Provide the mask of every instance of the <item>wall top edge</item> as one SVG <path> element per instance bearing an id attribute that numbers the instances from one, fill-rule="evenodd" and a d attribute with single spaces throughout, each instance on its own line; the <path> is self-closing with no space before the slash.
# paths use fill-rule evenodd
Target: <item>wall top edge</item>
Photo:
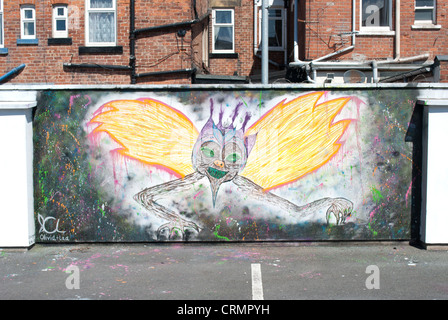
<path id="1" fill-rule="evenodd" d="M 421 99 L 417 99 L 417 104 L 423 105 L 426 106 L 430 106 L 435 107 L 440 106 L 444 107 L 448 106 L 448 99 L 436 99 L 428 98 L 430 99 L 425 99 L 419 98 Z"/>
<path id="2" fill-rule="evenodd" d="M 218 84 L 173 85 L 175 84 L 165 85 L 75 85 L 50 85 L 46 84 L 26 85 L 0 85 L 0 91 L 30 91 L 53 90 L 143 90 L 212 90 L 210 89 L 219 90 L 317 90 L 362 89 L 370 90 L 373 89 L 448 89 L 448 83 L 378 83 L 376 84 Z"/>

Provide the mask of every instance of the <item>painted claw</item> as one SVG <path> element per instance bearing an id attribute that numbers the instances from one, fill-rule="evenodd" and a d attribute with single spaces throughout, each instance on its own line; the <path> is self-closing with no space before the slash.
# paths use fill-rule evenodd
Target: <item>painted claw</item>
<path id="1" fill-rule="evenodd" d="M 179 220 L 177 221 L 171 221 L 160 226 L 157 231 L 158 240 L 169 240 L 173 241 L 180 240 L 187 240 L 193 238 L 200 232 L 201 228 L 196 224 L 192 222 L 183 220 Z"/>
<path id="2" fill-rule="evenodd" d="M 334 198 L 336 199 L 332 199 L 332 203 L 328 209 L 327 208 L 326 217 L 327 224 L 328 226 L 330 220 L 331 214 L 333 214 L 336 220 L 336 225 L 338 225 L 345 224 L 347 217 L 350 217 L 353 210 L 353 204 L 351 201 L 344 198 Z"/>

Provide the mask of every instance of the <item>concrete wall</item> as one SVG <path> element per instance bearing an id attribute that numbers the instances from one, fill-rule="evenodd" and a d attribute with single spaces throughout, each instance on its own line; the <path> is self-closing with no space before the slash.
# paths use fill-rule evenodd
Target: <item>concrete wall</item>
<path id="1" fill-rule="evenodd" d="M 32 108 L 36 106 L 36 92 L 17 91 L 13 93 L 0 91 L 0 191 L 0 247 L 27 247 L 35 243 L 35 231 L 33 205 L 33 145 Z"/>
<path id="2" fill-rule="evenodd" d="M 447 128 L 448 118 L 448 100 L 444 99 L 430 100 L 418 101 L 424 106 L 423 119 L 423 141 L 428 141 L 423 146 L 423 156 L 422 167 L 423 171 L 422 184 L 422 219 L 420 229 L 420 233 L 421 241 L 427 245 L 431 245 L 444 244 L 448 243 L 448 237 L 445 229 L 448 223 L 448 210 L 445 205 L 444 201 L 448 191 L 447 183 L 448 175 L 448 167 L 446 164 L 447 152 L 446 148 L 440 146 L 445 145 L 448 138 L 448 132 Z"/>
<path id="3" fill-rule="evenodd" d="M 245 86 L 213 87 L 144 87 L 133 89 L 128 87 L 47 89 L 41 91 L 34 119 L 34 202 L 37 242 L 92 241 L 161 241 L 165 240 L 210 241 L 307 240 L 369 240 L 408 239 L 412 238 L 415 215 L 421 206 L 415 202 L 416 182 L 421 172 L 414 149 L 421 133 L 420 123 L 414 121 L 419 87 L 365 86 L 326 89 L 321 87 L 291 87 L 279 85 L 262 87 Z"/>
<path id="4" fill-rule="evenodd" d="M 446 180 L 448 172 L 444 162 L 446 138 L 447 86 L 442 84 L 384 85 L 347 85 L 340 87 L 270 85 L 264 86 L 121 86 L 69 86 L 0 86 L 0 178 L 0 247 L 27 247 L 37 242 L 101 242 L 182 240 L 186 241 L 339 240 L 403 240 L 420 241 L 428 246 L 448 243 L 445 227 L 447 215 L 443 200 L 448 191 Z"/>

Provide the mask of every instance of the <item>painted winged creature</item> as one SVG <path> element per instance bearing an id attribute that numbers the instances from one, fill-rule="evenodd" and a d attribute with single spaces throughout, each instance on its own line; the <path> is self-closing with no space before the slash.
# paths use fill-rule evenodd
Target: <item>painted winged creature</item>
<path id="1" fill-rule="evenodd" d="M 233 182 L 242 193 L 268 203 L 300 217 L 305 217 L 323 208 L 327 208 L 326 215 L 328 221 L 332 213 L 338 224 L 344 223 L 347 216 L 351 214 L 353 207 L 352 202 L 344 198 L 325 198 L 300 206 L 274 194 L 273 189 L 295 181 L 325 164 L 337 153 L 341 146 L 339 140 L 349 125 L 351 120 L 343 120 L 333 123 L 334 119 L 350 99 L 346 97 L 333 99 L 319 103 L 325 92 L 316 92 L 300 96 L 288 102 L 281 101 L 247 129 L 246 128 L 251 116 L 247 113 L 239 118 L 242 125 L 238 128 L 235 124 L 242 102 L 234 109 L 230 125 L 223 125 L 223 110 L 219 110 L 219 120 L 216 124 L 213 118 L 214 111 L 213 100 L 210 98 L 210 116 L 200 132 L 183 113 L 157 100 L 144 98 L 135 100 L 117 100 L 109 102 L 100 107 L 90 122 L 99 124 L 92 133 L 107 132 L 122 148 L 115 151 L 123 155 L 153 166 L 163 167 L 175 175 L 178 179 L 147 188 L 135 195 L 134 199 L 150 212 L 168 221 L 159 228 L 157 232 L 179 230 L 183 233 L 189 229 L 199 232 L 202 227 L 159 203 L 162 199 L 179 194 L 197 182 L 205 178 L 209 181 L 214 207 L 216 202 L 220 186 L 225 183 Z"/>

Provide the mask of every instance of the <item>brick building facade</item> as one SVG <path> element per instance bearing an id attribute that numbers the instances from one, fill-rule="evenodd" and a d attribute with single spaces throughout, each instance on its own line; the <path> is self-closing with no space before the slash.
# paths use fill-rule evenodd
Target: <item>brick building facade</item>
<path id="1" fill-rule="evenodd" d="M 356 31 L 356 39 L 355 48 L 344 55 L 342 59 L 365 60 L 381 60 L 389 58 L 394 58 L 398 55 L 406 57 L 428 54 L 428 58 L 434 59 L 435 55 L 445 53 L 448 48 L 446 41 L 448 36 L 446 32 L 448 7 L 448 3 L 440 0 L 433 6 L 436 1 L 429 0 L 393 0 L 360 0 L 354 1 L 350 0 L 329 2 L 322 0 L 309 0 L 301 3 L 306 5 L 300 9 L 302 22 L 306 24 L 305 36 L 302 42 L 302 59 L 314 59 L 341 49 L 351 44 L 350 33 Z M 400 46 L 400 52 L 396 52 L 395 42 L 399 36 Z M 420 17 L 417 7 L 421 2 L 423 13 Z M 353 3 L 355 4 L 354 19 L 354 31 L 352 23 Z M 375 15 L 380 19 L 375 22 Z M 399 17 L 396 15 L 399 9 Z M 365 26 L 369 23 L 373 26 Z M 399 30 L 396 28 L 399 22 Z"/>
<path id="2" fill-rule="evenodd" d="M 355 70 L 367 77 L 366 82 L 395 81 L 431 82 L 435 79 L 433 73 L 435 56 L 446 55 L 448 51 L 448 34 L 446 34 L 448 2 L 439 0 L 348 0 L 342 1 L 308 0 L 300 1 L 297 16 L 299 35 L 297 42 L 300 61 L 307 62 L 308 79 L 315 77 L 317 81 L 338 76 L 342 78 L 343 74 Z M 375 75 L 373 68 L 377 68 L 376 81 L 373 79 Z M 291 65 L 301 66 L 300 62 Z"/>
<path id="3" fill-rule="evenodd" d="M 260 16 L 261 0 L 176 0 L 172 1 L 148 0 L 0 0 L 0 75 L 9 75 L 0 80 L 15 83 L 80 84 L 119 84 L 140 83 L 177 84 L 221 82 L 240 83 L 259 82 L 261 70 L 260 31 L 261 27 Z M 269 11 L 269 73 L 287 81 L 352 81 L 377 82 L 386 79 L 404 81 L 432 81 L 445 78 L 434 74 L 435 57 L 447 54 L 448 35 L 445 30 L 448 4 L 440 0 L 347 0 L 330 2 L 325 0 L 271 0 Z"/>
<path id="4" fill-rule="evenodd" d="M 194 24 L 205 23 L 198 20 L 199 14 L 205 14 L 200 1 L 196 1 L 197 11 L 190 1 L 158 1 L 138 0 L 134 1 L 124 0 L 46 0 L 42 1 L 30 0 L 11 1 L 7 0 L 3 0 L 3 19 L 4 37 L 2 53 L 0 57 L 0 72 L 4 73 L 21 64 L 27 65 L 17 76 L 11 79 L 11 83 L 97 84 L 162 83 L 189 83 L 197 53 L 193 51 L 197 46 L 198 35 L 193 37 Z M 20 13 L 24 10 L 28 10 L 27 14 L 35 21 L 34 38 L 25 40 L 20 27 L 25 23 Z M 68 32 L 64 35 L 56 35 L 52 27 L 56 20 L 55 12 L 59 7 Z M 175 23 L 183 23 L 177 27 Z M 131 13 L 132 2 L 134 9 Z"/>

